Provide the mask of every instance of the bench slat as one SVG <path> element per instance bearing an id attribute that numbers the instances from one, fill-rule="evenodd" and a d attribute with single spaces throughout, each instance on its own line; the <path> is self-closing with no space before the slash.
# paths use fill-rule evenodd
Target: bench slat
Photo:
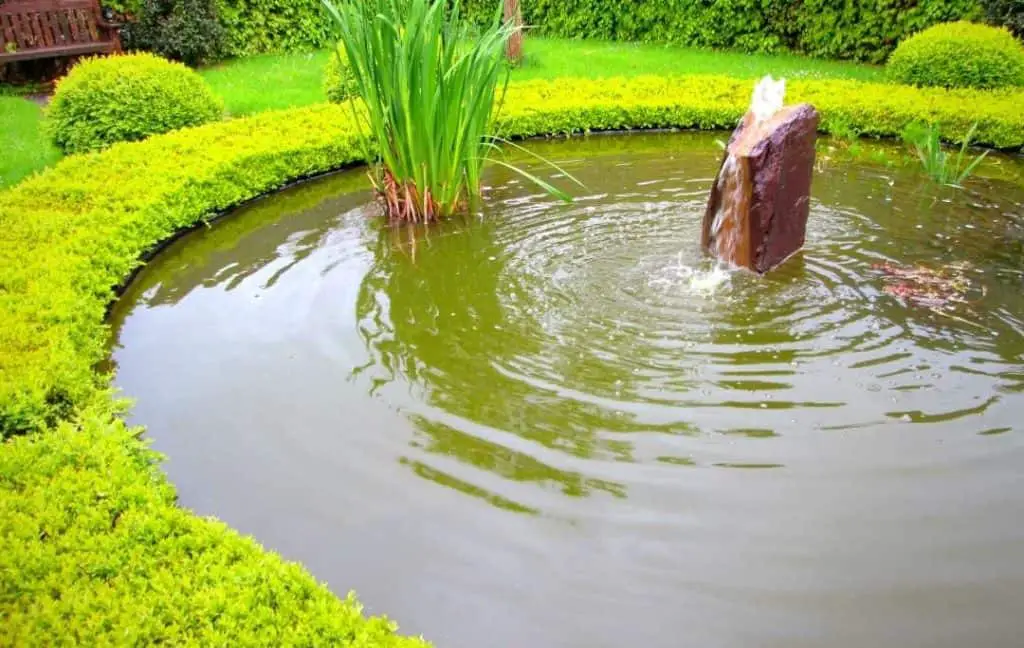
<path id="1" fill-rule="evenodd" d="M 0 63 L 66 56 L 70 56 L 94 53 L 109 53 L 114 51 L 114 42 L 101 42 L 99 43 L 89 43 L 49 48 L 24 50 L 12 53 L 0 53 Z"/>
<path id="2" fill-rule="evenodd" d="M 42 34 L 38 19 L 38 13 L 29 13 L 26 16 L 31 35 L 31 42 L 35 48 L 45 47 L 45 43 Z"/>
<path id="3" fill-rule="evenodd" d="M 50 23 L 50 18 L 49 13 L 45 12 L 37 13 L 37 20 L 39 24 L 43 42 L 46 47 L 54 47 L 62 44 L 59 39 L 55 37 L 54 31 Z"/>
<path id="4" fill-rule="evenodd" d="M 31 48 L 31 32 L 27 24 L 26 18 L 20 14 L 15 14 L 11 16 L 15 32 L 16 42 L 19 50 Z"/>
<path id="5" fill-rule="evenodd" d="M 62 45 L 67 44 L 67 40 L 65 37 L 60 23 L 59 14 L 51 11 L 49 11 L 44 13 L 45 21 L 51 35 L 51 39 L 54 45 Z"/>
<path id="6" fill-rule="evenodd" d="M 62 12 L 49 12 L 51 23 L 53 27 L 56 39 L 57 38 L 61 44 L 70 44 L 74 42 L 68 30 L 68 25 L 63 13 Z"/>
<path id="7" fill-rule="evenodd" d="M 90 34 L 93 40 L 100 40 L 99 27 L 99 23 L 102 19 L 97 5 L 97 9 L 91 10 L 86 9 L 81 10 L 85 16 L 85 21 L 88 26 Z"/>
<path id="8" fill-rule="evenodd" d="M 0 14 L 0 36 L 2 36 L 3 45 L 10 43 L 16 44 L 17 42 L 11 16 L 4 14 Z"/>

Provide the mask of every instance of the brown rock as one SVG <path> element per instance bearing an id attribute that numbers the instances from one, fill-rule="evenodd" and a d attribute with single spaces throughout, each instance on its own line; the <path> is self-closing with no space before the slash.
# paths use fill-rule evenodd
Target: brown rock
<path id="1" fill-rule="evenodd" d="M 732 264 L 764 273 L 779 265 L 803 246 L 809 211 L 809 196 L 815 156 L 815 144 L 819 115 L 811 104 L 800 104 L 783 108 L 765 122 L 757 124 L 752 113 L 748 113 L 730 138 L 725 157 L 712 189 L 702 228 L 702 246 L 710 253 Z"/>

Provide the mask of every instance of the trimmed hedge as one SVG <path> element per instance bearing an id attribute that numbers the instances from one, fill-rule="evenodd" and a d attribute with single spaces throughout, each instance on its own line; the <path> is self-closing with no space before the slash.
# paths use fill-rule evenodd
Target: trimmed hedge
<path id="1" fill-rule="evenodd" d="M 535 26 L 535 33 L 562 37 L 642 42 L 660 42 L 702 47 L 736 49 L 751 52 L 768 52 L 791 50 L 817 57 L 851 59 L 881 63 L 903 38 L 937 23 L 981 16 L 980 0 L 844 0 L 717 0 L 713 2 L 697 0 L 531 0 L 522 4 L 525 24 Z M 493 9 L 495 0 L 467 0 L 471 16 L 481 21 Z"/>
<path id="2" fill-rule="evenodd" d="M 44 129 L 56 145 L 68 154 L 101 149 L 115 142 L 140 140 L 152 135 L 218 120 L 224 115 L 223 103 L 196 72 L 181 64 L 147 53 L 88 58 L 74 66 L 69 74 L 59 80 L 52 100 L 45 112 Z"/>
<path id="3" fill-rule="evenodd" d="M 115 637 L 137 637 L 139 642 L 229 644 L 246 637 L 286 637 L 315 645 L 345 645 L 346 636 L 357 646 L 400 645 L 378 621 L 359 621 L 350 602 L 337 602 L 300 569 L 287 565 L 214 522 L 197 519 L 173 506 L 173 491 L 157 470 L 154 457 L 119 421 L 109 395 L 109 378 L 93 371 L 106 354 L 105 314 L 115 286 L 140 265 L 139 257 L 158 242 L 217 213 L 301 177 L 334 169 L 362 159 L 347 107 L 325 104 L 211 124 L 113 146 L 102 152 L 70 157 L 0 195 L 0 436 L 39 433 L 6 442 L 0 450 L 0 537 L 4 537 L 0 613 L 20 643 L 115 643 Z M 752 91 L 750 81 L 698 76 L 669 79 L 648 77 L 628 80 L 530 82 L 512 86 L 500 125 L 505 135 L 520 136 L 638 127 L 732 128 L 746 108 Z M 893 136 L 915 120 L 937 121 L 947 136 L 960 137 L 978 120 L 978 141 L 1009 148 L 1024 145 L 1024 93 L 929 90 L 843 81 L 802 81 L 789 83 L 790 101 L 811 100 L 823 114 L 823 128 L 851 128 L 868 135 Z"/>
<path id="4" fill-rule="evenodd" d="M 993 88 L 1024 85 L 1024 48 L 1007 29 L 961 21 L 937 25 L 923 31 L 902 42 L 890 58 L 887 68 L 891 78 L 900 83 L 922 86 Z"/>
<path id="5" fill-rule="evenodd" d="M 786 33 L 787 28 L 792 29 L 787 44 L 792 50 L 817 57 L 852 59 L 881 64 L 902 40 L 932 25 L 944 22 L 981 17 L 982 11 L 979 0 L 903 0 L 896 2 L 889 0 L 788 0 L 789 13 L 777 27 Z"/>
<path id="6" fill-rule="evenodd" d="M 334 39 L 331 25 L 320 0 L 213 0 L 218 19 L 224 31 L 223 54 L 229 57 L 239 57 L 262 53 L 326 48 Z M 102 0 L 103 6 L 130 17 L 139 18 L 145 0 Z"/>
<path id="7" fill-rule="evenodd" d="M 842 2 L 831 0 L 532 0 L 521 3 L 525 24 L 533 26 L 533 33 L 559 37 L 644 42 L 660 42 L 702 47 L 737 49 L 750 52 L 772 52 L 788 49 L 813 56 L 883 62 L 902 39 L 936 23 L 982 17 L 981 0 L 849 0 Z M 216 0 L 221 21 L 226 30 L 229 56 L 242 56 L 256 53 L 328 47 L 334 39 L 319 0 Z M 500 0 L 462 0 L 463 15 L 477 24 L 487 24 Z M 106 0 L 103 4 L 119 11 L 136 12 L 142 0 Z"/>

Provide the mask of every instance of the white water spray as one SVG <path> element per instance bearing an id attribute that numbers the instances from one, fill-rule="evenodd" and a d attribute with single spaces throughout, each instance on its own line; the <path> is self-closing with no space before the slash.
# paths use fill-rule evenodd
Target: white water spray
<path id="1" fill-rule="evenodd" d="M 785 79 L 781 78 L 776 82 L 771 75 L 766 75 L 755 85 L 749 110 L 754 116 L 756 123 L 760 124 L 768 120 L 777 112 L 782 109 L 785 96 Z"/>

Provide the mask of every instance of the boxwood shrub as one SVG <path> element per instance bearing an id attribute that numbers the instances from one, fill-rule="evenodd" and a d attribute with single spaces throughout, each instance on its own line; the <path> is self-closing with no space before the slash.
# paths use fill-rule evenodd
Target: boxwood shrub
<path id="1" fill-rule="evenodd" d="M 220 119 L 223 114 L 223 104 L 197 73 L 180 63 L 172 62 L 149 53 L 89 58 L 78 64 L 58 82 L 53 98 L 46 111 L 44 127 L 55 144 L 68 154 L 100 149 L 116 142 L 141 140 L 149 136 Z"/>
<path id="2" fill-rule="evenodd" d="M 912 36 L 900 44 L 890 57 L 887 68 L 890 77 L 897 82 L 920 86 L 938 86 L 950 88 L 995 88 L 1024 85 L 1024 46 L 1006 29 L 961 21 L 937 25 Z"/>
<path id="3" fill-rule="evenodd" d="M 353 601 L 337 601 L 298 567 L 290 566 L 217 523 L 195 517 L 175 507 L 173 491 L 158 471 L 157 459 L 120 420 L 109 393 L 110 379 L 93 370 L 106 354 L 105 314 L 116 288 L 140 263 L 140 256 L 173 233 L 287 182 L 363 160 L 347 107 L 325 104 L 183 129 L 86 155 L 74 155 L 0 195 L 0 403 L 0 496 L 0 574 L 0 606 L 5 632 L 17 644 L 153 644 L 240 645 L 244 643 L 372 646 L 411 645 L 379 620 L 362 620 Z M 499 129 L 514 137 L 644 127 L 732 128 L 749 104 L 751 82 L 712 76 L 618 80 L 566 80 L 520 83 L 511 88 Z M 989 92 L 898 87 L 843 81 L 798 81 L 789 84 L 790 101 L 812 101 L 821 111 L 825 131 L 834 124 L 873 136 L 895 136 L 911 121 L 935 121 L 950 138 L 962 137 L 976 120 L 978 141 L 1006 148 L 1024 144 L 1024 91 Z"/>
<path id="4" fill-rule="evenodd" d="M 337 55 L 333 54 L 328 57 L 324 72 L 323 88 L 328 100 L 334 103 L 345 101 L 350 97 L 358 95 L 358 84 L 354 74 L 348 64 L 347 54 L 340 44 L 337 48 Z"/>

